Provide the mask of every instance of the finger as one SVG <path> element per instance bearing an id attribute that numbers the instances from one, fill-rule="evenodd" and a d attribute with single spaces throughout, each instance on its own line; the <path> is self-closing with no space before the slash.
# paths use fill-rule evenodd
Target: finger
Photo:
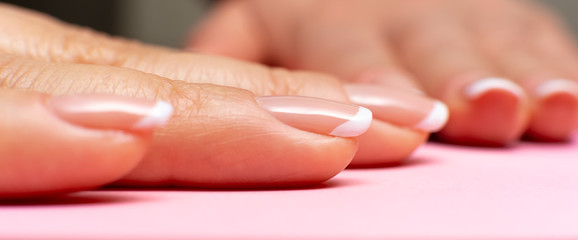
<path id="1" fill-rule="evenodd" d="M 257 62 L 262 62 L 266 60 L 267 44 L 266 37 L 259 23 L 252 13 L 246 1 L 221 1 L 202 22 L 195 31 L 191 33 L 187 41 L 186 48 L 193 52 L 219 55 L 226 56 L 243 60 Z"/>
<path id="2" fill-rule="evenodd" d="M 392 95 L 387 94 L 391 92 L 386 89 L 371 96 L 380 99 L 377 103 L 363 100 L 356 101 L 364 98 L 359 98 L 354 96 L 358 92 L 344 89 L 342 83 L 334 78 L 319 74 L 298 71 L 292 72 L 281 69 L 269 69 L 262 66 L 250 65 L 226 59 L 214 59 L 210 61 L 198 59 L 193 60 L 194 56 L 163 55 L 162 60 L 166 65 L 143 65 L 135 68 L 140 69 L 148 68 L 148 72 L 162 72 L 161 76 L 169 76 L 173 79 L 187 79 L 191 82 L 214 83 L 247 89 L 258 95 L 294 95 L 315 97 L 329 99 L 342 102 L 352 102 L 382 113 L 376 116 L 382 124 L 372 124 L 368 132 L 360 137 L 360 150 L 353 161 L 352 165 L 377 165 L 389 162 L 397 162 L 405 160 L 419 146 L 425 141 L 428 132 L 443 126 L 448 113 L 441 110 L 434 111 L 435 101 L 410 93 L 403 93 Z M 436 121 L 425 128 L 413 128 L 417 125 L 413 118 L 406 121 L 397 117 L 399 112 L 404 112 L 417 117 L 429 123 L 428 116 L 442 116 L 440 121 Z M 411 99 L 418 98 L 418 100 L 408 104 L 400 99 Z M 417 108 L 412 104 L 421 104 Z M 394 139 L 404 139 L 398 142 Z M 189 69 L 187 73 L 182 69 Z M 190 68 L 186 65 L 195 65 Z"/>
<path id="3" fill-rule="evenodd" d="M 348 19 L 336 19 L 332 18 L 326 22 L 322 21 L 307 26 L 299 36 L 301 44 L 297 52 L 285 58 L 294 58 L 286 61 L 296 63 L 299 69 L 306 69 L 330 73 L 348 81 L 356 82 L 381 84 L 389 86 L 418 91 L 419 87 L 399 65 L 393 54 L 393 52 L 384 41 L 384 37 L 375 22 L 355 21 Z"/>
<path id="4" fill-rule="evenodd" d="M 116 181 L 129 172 L 140 162 L 148 148 L 154 128 L 164 125 L 170 116 L 172 107 L 166 103 L 142 100 L 123 97 L 101 96 L 51 97 L 41 94 L 20 92 L 15 90 L 0 89 L 0 163 L 0 198 L 26 197 L 75 191 L 93 188 Z"/>
<path id="5" fill-rule="evenodd" d="M 421 94 L 418 86 L 409 78 L 400 69 L 382 42 L 377 30 L 364 29 L 359 26 L 366 26 L 370 24 L 332 23 L 306 29 L 311 32 L 303 34 L 301 41 L 304 43 L 297 59 L 291 62 L 299 62 L 298 68 L 314 70 L 330 73 L 357 84 L 348 84 L 345 88 L 351 101 L 356 104 L 366 107 L 372 110 L 376 119 L 372 125 L 373 130 L 360 137 L 360 148 L 352 166 L 365 166 L 395 162 L 408 157 L 418 145 L 406 143 L 419 143 L 425 141 L 429 133 L 437 131 L 446 123 L 448 116 L 448 109 L 443 103 L 428 98 Z"/>
<path id="6" fill-rule="evenodd" d="M 527 88 L 534 100 L 536 108 L 532 121 L 528 130 L 528 135 L 534 139 L 550 141 L 554 141 L 567 140 L 575 130 L 578 122 L 578 51 L 571 37 L 566 34 L 566 30 L 562 27 L 562 24 L 553 20 L 547 21 L 551 18 L 542 17 L 535 25 L 537 34 L 530 42 L 533 53 L 544 62 L 544 67 L 551 69 L 556 73 L 548 76 L 541 76 L 533 81 L 528 80 Z"/>
<path id="7" fill-rule="evenodd" d="M 448 120 L 449 112 L 445 104 L 414 93 L 376 84 L 349 84 L 345 87 L 352 102 L 370 109 L 374 112 L 374 120 L 369 131 L 359 138 L 360 147 L 352 166 L 357 167 L 393 163 L 408 158 L 418 145 L 414 144 L 425 142 L 430 132 L 435 132 L 442 128 Z"/>
<path id="8" fill-rule="evenodd" d="M 479 34 L 484 52 L 489 56 L 496 67 L 509 78 L 517 82 L 529 95 L 531 107 L 531 118 L 527 131 L 527 135 L 536 140 L 558 141 L 566 140 L 572 133 L 578 120 L 578 86 L 574 81 L 566 80 L 571 74 L 555 64 L 552 60 L 563 58 L 568 59 L 571 48 L 566 47 L 559 41 L 549 41 L 551 48 L 564 48 L 550 50 L 548 54 L 565 52 L 559 57 L 546 57 L 537 50 L 536 38 L 529 36 L 538 36 L 555 34 L 561 35 L 552 31 L 546 32 L 537 27 L 544 19 L 536 22 L 529 19 L 519 19 L 519 21 L 508 21 L 494 17 L 485 17 L 483 22 L 479 24 Z M 506 21 L 510 24 L 497 24 Z M 504 14 L 500 16 L 509 16 L 513 14 Z"/>
<path id="9" fill-rule="evenodd" d="M 285 102 L 265 104 L 256 100 L 253 94 L 245 90 L 208 84 L 191 84 L 180 81 L 173 81 L 154 75 L 116 67 L 42 62 L 14 57 L 0 56 L 1 76 L 0 86 L 40 91 L 58 95 L 85 93 L 112 94 L 150 99 L 161 99 L 171 102 L 175 107 L 175 115 L 167 126 L 157 131 L 150 150 L 135 170 L 121 180 L 123 185 L 158 186 L 171 185 L 205 187 L 218 186 L 227 187 L 268 186 L 272 187 L 317 184 L 334 176 L 348 165 L 357 149 L 357 141 L 352 137 L 365 131 L 371 120 L 371 115 L 355 106 L 310 98 Z"/>
<path id="10" fill-rule="evenodd" d="M 472 40 L 457 21 L 445 15 L 436 15 L 430 16 L 424 15 L 413 23 L 402 28 L 396 29 L 394 43 L 411 72 L 415 74 L 417 78 L 429 94 L 444 101 L 449 107 L 451 115 L 447 125 L 437 136 L 447 141 L 463 144 L 486 145 L 504 145 L 516 142 L 525 129 L 528 116 L 525 97 L 522 89 L 510 81 L 493 77 L 498 75 L 485 61 L 472 44 Z M 433 11 L 442 14 L 438 11 Z"/>
<path id="11" fill-rule="evenodd" d="M 23 56 L 60 62 L 79 62 L 106 65 L 112 65 L 135 69 L 173 79 L 183 80 L 190 83 L 210 83 L 247 89 L 258 95 L 297 95 L 324 98 L 344 102 L 349 102 L 347 94 L 340 82 L 333 78 L 323 75 L 304 72 L 291 72 L 281 69 L 270 69 L 260 65 L 246 63 L 224 58 L 200 56 L 195 54 L 175 52 L 169 50 L 112 39 L 95 33 L 71 28 L 55 21 L 40 17 L 22 13 L 15 9 L 3 10 L 17 16 L 16 21 L 34 21 L 34 24 L 25 26 L 42 26 L 23 30 L 25 34 L 19 29 L 12 29 L 10 24 L 0 25 L 6 31 L 10 31 L 14 41 L 6 41 L 0 44 L 4 51 Z M 384 122 L 387 127 L 377 128 L 372 126 L 369 131 L 380 137 L 372 140 L 378 142 L 364 149 L 363 162 L 382 163 L 386 161 L 401 161 L 411 154 L 425 139 L 426 133 Z M 29 39 L 28 46 L 7 47 L 20 41 L 14 39 Z M 403 144 L 404 148 L 393 148 L 388 152 L 383 152 L 381 146 L 390 144 L 397 146 Z M 409 141 L 396 142 L 389 136 L 401 136 Z M 68 51 L 55 50 L 50 46 L 63 46 L 63 40 Z M 50 29 L 50 34 L 45 35 L 44 29 Z M 389 112 L 389 116 L 395 116 L 396 112 Z M 122 89 L 124 85 L 120 83 L 117 89 Z M 36 43 L 34 39 L 43 39 Z M 403 105 L 398 108 L 407 108 Z M 389 101 L 395 103 L 400 101 Z"/>
<path id="12" fill-rule="evenodd" d="M 247 63 L 219 57 L 211 57 L 166 49 L 110 37 L 88 30 L 67 25 L 43 15 L 3 4 L 0 4 L 0 13 L 6 18 L 0 25 L 0 32 L 10 37 L 0 39 L 0 51 L 8 54 L 42 60 L 67 63 L 81 63 L 101 65 L 108 65 L 129 68 L 170 78 L 195 83 L 210 83 L 247 89 L 260 95 L 304 95 L 334 99 L 343 98 L 343 91 L 318 91 L 324 88 L 334 89 L 340 84 L 331 78 L 316 74 L 302 73 L 293 74 L 283 69 L 277 69 L 271 70 L 261 65 Z"/>

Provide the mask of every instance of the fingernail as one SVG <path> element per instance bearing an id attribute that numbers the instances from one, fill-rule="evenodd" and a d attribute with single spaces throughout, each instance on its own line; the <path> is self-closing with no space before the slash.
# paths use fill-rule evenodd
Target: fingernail
<path id="1" fill-rule="evenodd" d="M 429 132 L 434 132 L 440 130 L 448 120 L 449 114 L 448 108 L 442 102 L 428 98 L 422 95 L 390 88 L 373 84 L 348 84 L 344 87 L 352 102 L 370 109 L 374 113 L 375 118 L 400 126 L 407 126 L 422 130 Z"/>
<path id="2" fill-rule="evenodd" d="M 291 126 L 302 130 L 320 134 L 342 137 L 356 137 L 366 132 L 370 125 L 372 120 L 372 112 L 366 108 L 319 98 L 296 96 L 264 96 L 256 98 L 257 102 L 279 120 Z"/>
<path id="3" fill-rule="evenodd" d="M 514 83 L 508 80 L 501 78 L 487 78 L 475 82 L 469 85 L 465 90 L 465 95 L 470 99 L 476 99 L 488 92 L 499 90 L 497 91 L 506 91 L 511 93 L 515 95 L 520 98 L 524 96 L 524 91 L 521 87 Z"/>
<path id="4" fill-rule="evenodd" d="M 562 93 L 566 93 L 574 95 L 578 97 L 578 83 L 569 80 L 563 79 L 556 79 L 550 80 L 545 82 L 541 84 L 536 88 L 534 93 L 536 97 L 540 99 L 550 97 L 550 96 Z"/>
<path id="5" fill-rule="evenodd" d="M 167 123 L 173 112 L 173 107 L 169 103 L 162 101 L 152 101 L 148 100 L 117 96 L 93 95 L 80 95 L 76 96 L 58 96 L 48 99 L 46 103 L 47 107 L 61 119 L 75 125 L 87 128 L 100 129 L 131 130 L 144 130 L 153 128 L 163 126 Z"/>

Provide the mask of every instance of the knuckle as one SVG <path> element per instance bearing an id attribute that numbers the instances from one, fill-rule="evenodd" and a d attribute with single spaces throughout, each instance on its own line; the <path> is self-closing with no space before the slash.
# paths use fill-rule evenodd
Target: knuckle
<path id="1" fill-rule="evenodd" d="M 241 89 L 204 83 L 197 83 L 193 84 L 182 81 L 170 80 L 168 89 L 164 89 L 163 92 L 158 94 L 158 97 L 169 99 L 173 105 L 177 108 L 175 112 L 189 119 L 210 118 L 218 119 L 218 115 L 224 113 L 230 115 L 240 115 L 239 112 L 245 112 L 247 106 L 250 107 L 254 106 L 254 95 L 249 91 Z"/>
<path id="2" fill-rule="evenodd" d="M 265 92 L 266 92 L 272 95 L 299 95 L 299 94 L 305 86 L 304 82 L 294 76 L 294 74 L 289 71 L 285 69 L 279 68 L 273 68 L 268 70 L 269 80 L 266 84 Z"/>
<path id="3" fill-rule="evenodd" d="M 130 51 L 131 45 L 120 39 L 113 38 L 109 36 L 101 34 L 89 29 L 77 27 L 72 27 L 69 29 L 63 30 L 60 35 L 55 41 L 56 44 L 52 44 L 52 48 L 48 50 L 51 60 L 62 62 L 68 62 L 92 64 L 109 65 L 118 66 L 124 61 L 126 54 L 125 53 Z"/>
<path id="4" fill-rule="evenodd" d="M 40 66 L 34 67 L 29 66 L 28 62 L 24 59 L 20 57 L 13 56 L 5 54 L 0 54 L 0 88 L 10 88 L 31 89 L 35 84 L 41 76 L 50 78 L 54 74 Z"/>

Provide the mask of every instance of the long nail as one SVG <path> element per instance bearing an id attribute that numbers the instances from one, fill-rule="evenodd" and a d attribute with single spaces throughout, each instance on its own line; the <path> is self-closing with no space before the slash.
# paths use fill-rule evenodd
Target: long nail
<path id="1" fill-rule="evenodd" d="M 146 130 L 165 125 L 173 113 L 173 108 L 169 103 L 162 101 L 154 101 L 117 96 L 93 95 L 80 95 L 76 96 L 58 96 L 47 99 L 46 106 L 60 118 L 72 124 L 87 128 L 98 129 L 133 130 Z"/>
<path id="2" fill-rule="evenodd" d="M 439 101 L 430 99 L 422 95 L 407 91 L 400 91 L 399 89 L 391 88 L 373 84 L 349 84 L 344 87 L 352 102 L 368 108 L 373 112 L 376 118 L 399 126 L 407 126 L 422 130 L 429 132 L 435 132 L 442 128 L 448 120 L 449 112 L 445 104 Z"/>
<path id="3" fill-rule="evenodd" d="M 327 135 L 342 137 L 355 137 L 364 133 L 370 126 L 372 119 L 372 113 L 367 109 L 362 107 L 318 98 L 295 96 L 265 96 L 256 98 L 259 104 L 279 120 L 293 127 L 310 132 Z"/>
<path id="4" fill-rule="evenodd" d="M 494 91 L 508 92 L 514 95 L 519 98 L 525 97 L 524 91 L 521 87 L 514 83 L 508 80 L 500 78 L 487 78 L 471 83 L 465 90 L 465 94 L 467 98 L 472 99 L 476 99 L 482 96 L 487 93 Z"/>

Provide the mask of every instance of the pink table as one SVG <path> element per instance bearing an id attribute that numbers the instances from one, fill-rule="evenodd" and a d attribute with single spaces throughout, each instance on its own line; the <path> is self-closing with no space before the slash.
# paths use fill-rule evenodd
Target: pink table
<path id="1" fill-rule="evenodd" d="M 513 149 L 484 149 L 428 144 L 418 151 L 413 159 L 403 166 L 390 168 L 347 170 L 334 179 L 314 189 L 258 191 L 149 190 L 143 191 L 106 190 L 83 192 L 51 202 L 15 205 L 0 205 L 0 238 L 5 239 L 386 239 L 505 239 L 578 239 L 578 144 L 543 145 L 525 143 Z"/>

